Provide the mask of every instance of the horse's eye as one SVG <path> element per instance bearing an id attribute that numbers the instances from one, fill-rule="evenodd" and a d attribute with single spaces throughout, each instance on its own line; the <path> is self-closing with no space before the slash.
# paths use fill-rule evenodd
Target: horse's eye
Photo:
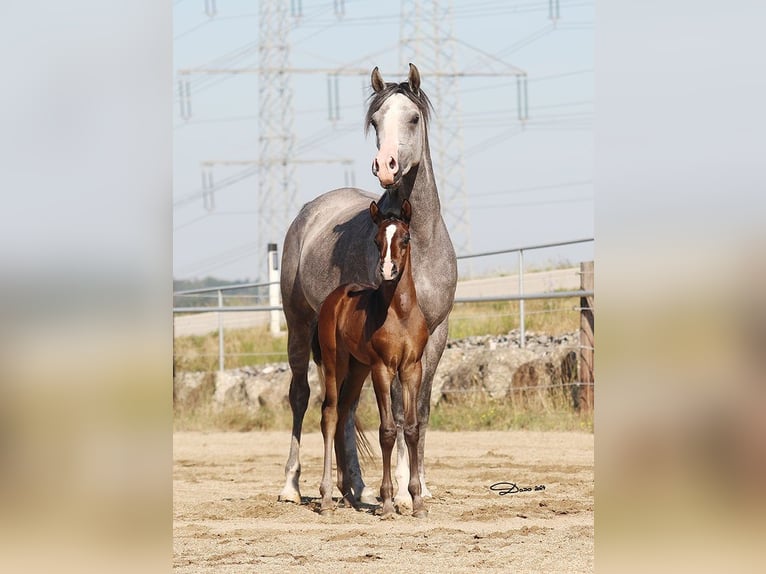
<path id="1" fill-rule="evenodd" d="M 416 125 L 419 121 L 420 117 L 417 114 L 413 116 L 410 121 L 411 124 Z"/>

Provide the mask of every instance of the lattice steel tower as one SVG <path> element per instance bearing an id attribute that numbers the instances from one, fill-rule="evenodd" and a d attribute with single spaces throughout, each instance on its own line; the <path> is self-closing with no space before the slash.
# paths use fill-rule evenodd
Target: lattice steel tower
<path id="1" fill-rule="evenodd" d="M 259 256 L 265 261 L 268 242 L 281 244 L 292 216 L 296 210 L 296 185 L 293 159 L 295 139 L 293 128 L 292 92 L 289 73 L 289 33 L 291 25 L 291 15 L 287 0 L 262 0 L 259 4 L 259 70 L 258 74 L 259 114 L 259 170 L 257 247 Z M 268 276 L 265 263 L 259 269 L 263 278 Z"/>
<path id="2" fill-rule="evenodd" d="M 400 69 L 406 70 L 409 62 L 414 63 L 431 86 L 426 90 L 435 108 L 429 136 L 436 180 L 442 201 L 442 212 L 457 253 L 464 254 L 471 251 L 470 225 L 468 216 L 463 156 L 464 144 L 457 69 L 455 60 L 454 39 L 452 29 L 452 0 L 401 0 L 400 38 Z"/>

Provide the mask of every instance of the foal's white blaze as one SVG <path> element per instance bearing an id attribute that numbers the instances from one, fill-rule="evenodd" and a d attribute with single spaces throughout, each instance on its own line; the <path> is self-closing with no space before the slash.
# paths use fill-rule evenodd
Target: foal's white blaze
<path id="1" fill-rule="evenodd" d="M 384 258 L 382 271 L 384 280 L 390 280 L 394 278 L 393 269 L 393 264 L 391 256 L 391 243 L 397 227 L 393 224 L 390 224 L 386 229 L 386 252 Z"/>

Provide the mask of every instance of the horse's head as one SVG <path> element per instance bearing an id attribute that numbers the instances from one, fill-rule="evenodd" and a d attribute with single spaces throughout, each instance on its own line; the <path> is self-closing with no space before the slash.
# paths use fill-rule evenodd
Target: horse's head
<path id="1" fill-rule="evenodd" d="M 375 202 L 370 204 L 370 213 L 374 222 L 378 227 L 375 237 L 375 243 L 379 253 L 379 269 L 384 281 L 392 281 L 398 279 L 405 266 L 410 244 L 409 224 L 411 217 L 411 206 L 409 201 L 405 199 L 402 205 L 401 218 L 384 216 Z"/>
<path id="2" fill-rule="evenodd" d="M 377 66 L 372 72 L 371 79 L 372 94 L 366 117 L 366 129 L 372 126 L 376 133 L 378 152 L 372 163 L 372 172 L 379 179 L 381 186 L 388 189 L 398 187 L 403 177 L 420 162 L 426 140 L 426 127 L 429 114 L 430 103 L 426 95 L 420 88 L 420 76 L 416 67 L 410 63 L 408 81 L 401 83 L 384 83 Z"/>

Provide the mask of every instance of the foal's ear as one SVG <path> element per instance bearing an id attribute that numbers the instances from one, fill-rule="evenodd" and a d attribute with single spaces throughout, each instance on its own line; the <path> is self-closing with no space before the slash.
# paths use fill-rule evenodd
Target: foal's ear
<path id="1" fill-rule="evenodd" d="M 377 93 L 383 90 L 385 86 L 385 84 L 377 66 L 372 70 L 371 79 L 371 86 L 373 90 Z"/>
<path id="2" fill-rule="evenodd" d="M 377 204 L 373 201 L 370 205 L 369 211 L 373 221 L 377 225 L 379 225 L 381 221 L 380 212 Z"/>
<path id="3" fill-rule="evenodd" d="M 408 82 L 410 87 L 412 91 L 416 96 L 419 95 L 419 90 L 421 81 L 419 72 L 417 68 L 413 63 L 409 63 L 409 71 Z"/>
<path id="4" fill-rule="evenodd" d="M 411 218 L 412 210 L 411 205 L 408 199 L 405 199 L 402 204 L 401 213 L 403 221 L 409 225 Z"/>

